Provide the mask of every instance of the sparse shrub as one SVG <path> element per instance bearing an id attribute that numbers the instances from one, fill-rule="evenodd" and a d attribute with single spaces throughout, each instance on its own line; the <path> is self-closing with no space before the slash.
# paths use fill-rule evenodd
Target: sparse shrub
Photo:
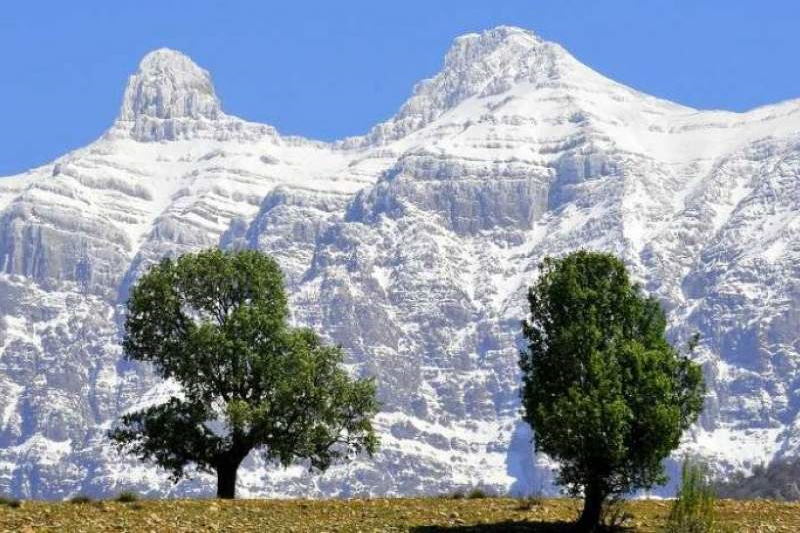
<path id="1" fill-rule="evenodd" d="M 521 511 L 529 511 L 535 508 L 537 508 L 543 505 L 543 499 L 539 494 L 535 494 L 526 497 L 518 498 L 518 504 L 517 509 Z"/>
<path id="2" fill-rule="evenodd" d="M 0 496 L 0 505 L 6 506 L 12 508 L 19 508 L 21 505 L 21 501 L 17 499 L 13 498 L 4 497 Z"/>
<path id="3" fill-rule="evenodd" d="M 131 503 L 135 502 L 139 500 L 138 494 L 132 491 L 123 491 L 116 497 L 115 501 L 122 503 Z"/>
<path id="4" fill-rule="evenodd" d="M 544 504 L 544 486 L 542 481 L 540 480 L 539 486 L 526 496 L 521 496 L 517 498 L 518 503 L 518 510 L 524 511 L 528 511 L 541 506 Z"/>
<path id="5" fill-rule="evenodd" d="M 663 529 L 663 533 L 714 533 L 720 531 L 716 519 L 715 506 L 716 498 L 714 490 L 709 482 L 706 467 L 687 460 L 683 462 L 681 485 L 677 497 L 674 501 L 666 523 Z"/>
<path id="6" fill-rule="evenodd" d="M 482 488 L 478 487 L 473 487 L 466 495 L 466 499 L 481 499 L 490 498 L 492 495 L 486 490 Z"/>
<path id="7" fill-rule="evenodd" d="M 70 498 L 69 502 L 75 504 L 88 504 L 92 502 L 92 498 L 89 497 L 85 495 L 77 495 Z"/>
<path id="8" fill-rule="evenodd" d="M 465 495 L 464 491 L 460 490 L 456 490 L 447 497 L 450 499 L 458 500 L 466 498 L 465 497 Z"/>
<path id="9" fill-rule="evenodd" d="M 620 497 L 615 497 L 605 502 L 603 508 L 601 515 L 601 524 L 606 531 L 624 531 L 630 529 L 633 516 L 625 507 L 625 500 Z"/>

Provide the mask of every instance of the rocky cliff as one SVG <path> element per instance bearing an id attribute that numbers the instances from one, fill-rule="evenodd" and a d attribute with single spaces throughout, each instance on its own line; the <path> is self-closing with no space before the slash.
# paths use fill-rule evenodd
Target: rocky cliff
<path id="1" fill-rule="evenodd" d="M 710 385 L 705 413 L 683 447 L 707 457 L 719 471 L 747 470 L 755 463 L 798 454 L 800 419 L 800 101 L 791 101 L 742 113 L 696 110 L 644 95 L 593 72 L 561 48 L 519 28 L 501 27 L 456 38 L 439 74 L 418 84 L 398 113 L 363 136 L 330 143 L 283 136 L 272 128 L 224 114 L 209 74 L 180 53 L 162 48 L 145 57 L 125 90 L 119 118 L 97 142 L 24 174 L 0 179 L 0 451 L 0 491 L 24 497 L 61 498 L 77 493 L 110 494 L 129 488 L 150 493 L 207 494 L 212 481 L 200 476 L 173 486 L 160 471 L 115 454 L 103 435 L 120 413 L 169 396 L 172 385 L 159 382 L 147 368 L 122 361 L 119 334 L 128 287 L 146 268 L 161 257 L 209 246 L 253 247 L 274 255 L 284 268 L 296 323 L 312 324 L 345 348 L 353 373 L 377 376 L 380 385 L 382 449 L 378 456 L 310 477 L 302 467 L 278 470 L 250 457 L 239 488 L 244 495 L 329 495 L 437 493 L 470 484 L 524 492 L 550 487 L 549 461 L 532 453 L 530 429 L 519 421 L 517 349 L 525 292 L 542 257 L 581 248 L 609 250 L 623 257 L 638 279 L 668 309 L 675 343 L 698 330 L 703 338 L 698 352 Z"/>

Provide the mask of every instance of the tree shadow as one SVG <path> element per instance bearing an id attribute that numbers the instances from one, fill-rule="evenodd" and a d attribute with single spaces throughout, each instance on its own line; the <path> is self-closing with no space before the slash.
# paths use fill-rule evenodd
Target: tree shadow
<path id="1" fill-rule="evenodd" d="M 418 526 L 410 529 L 411 533 L 524 533 L 571 533 L 575 531 L 575 526 L 574 522 L 559 521 L 555 522 L 533 521 L 509 521 L 488 524 L 440 526 L 436 525 L 432 526 Z"/>

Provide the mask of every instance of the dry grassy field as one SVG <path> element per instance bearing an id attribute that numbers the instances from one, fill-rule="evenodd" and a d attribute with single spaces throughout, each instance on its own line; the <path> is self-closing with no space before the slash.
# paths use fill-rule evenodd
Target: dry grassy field
<path id="1" fill-rule="evenodd" d="M 430 498 L 426 499 L 386 499 L 306 501 L 242 500 L 221 502 L 212 500 L 167 500 L 124 503 L 107 501 L 87 503 L 24 502 L 19 508 L 0 506 L 0 531 L 26 532 L 37 531 L 67 532 L 124 531 L 147 532 L 204 532 L 208 531 L 321 533 L 326 532 L 450 532 L 457 533 L 498 531 L 567 532 L 566 522 L 576 516 L 578 503 L 566 499 L 535 501 L 496 498 L 455 500 Z M 744 532 L 800 532 L 800 504 L 754 501 L 723 501 L 718 504 L 718 514 L 727 531 Z M 626 503 L 625 510 L 633 516 L 630 523 L 634 531 L 657 531 L 668 512 L 669 503 L 658 501 L 634 501 Z"/>

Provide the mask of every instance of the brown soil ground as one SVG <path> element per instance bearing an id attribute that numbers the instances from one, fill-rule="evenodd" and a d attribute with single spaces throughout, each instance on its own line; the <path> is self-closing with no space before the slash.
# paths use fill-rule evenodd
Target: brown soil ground
<path id="1" fill-rule="evenodd" d="M 166 500 L 123 503 L 109 501 L 86 503 L 25 502 L 18 508 L 0 506 L 0 531 L 28 532 L 35 531 L 69 532 L 124 531 L 147 532 L 292 532 L 296 533 L 351 532 L 410 532 L 419 533 L 450 532 L 454 533 L 508 531 L 558 533 L 569 531 L 568 522 L 576 517 L 579 503 L 566 499 L 531 501 L 499 498 L 471 499 L 430 499 L 395 499 L 292 501 L 258 500 L 217 501 L 211 500 Z M 745 532 L 800 532 L 800 503 L 783 503 L 763 501 L 737 501 L 723 500 L 717 505 L 718 516 L 724 531 Z M 628 523 L 634 531 L 657 532 L 669 511 L 670 501 L 631 501 L 625 503 L 625 511 L 633 517 Z"/>

